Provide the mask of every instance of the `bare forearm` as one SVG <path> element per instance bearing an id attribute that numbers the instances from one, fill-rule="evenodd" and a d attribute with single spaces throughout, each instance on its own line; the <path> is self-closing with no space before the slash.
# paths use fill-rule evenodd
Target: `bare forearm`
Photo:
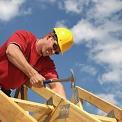
<path id="1" fill-rule="evenodd" d="M 7 49 L 6 51 L 6 55 L 7 55 L 9 61 L 13 64 L 23 72 L 29 77 L 35 75 L 33 74 L 37 73 L 35 69 L 34 70 L 30 64 L 29 64 L 21 51 L 18 46 L 14 45 L 15 44 L 10 44 Z"/>

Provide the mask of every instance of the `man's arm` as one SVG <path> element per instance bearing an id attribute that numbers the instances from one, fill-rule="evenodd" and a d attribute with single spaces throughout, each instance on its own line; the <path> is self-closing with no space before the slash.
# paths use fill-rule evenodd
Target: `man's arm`
<path id="1" fill-rule="evenodd" d="M 42 81 L 46 79 L 36 71 L 27 61 L 20 49 L 19 46 L 18 46 L 14 44 L 9 44 L 7 48 L 6 53 L 7 56 L 9 61 L 13 64 L 19 69 L 29 78 L 30 78 L 30 81 L 32 85 L 36 84 L 34 85 L 39 86 L 38 84 L 39 82 L 40 86 L 43 85 Z"/>

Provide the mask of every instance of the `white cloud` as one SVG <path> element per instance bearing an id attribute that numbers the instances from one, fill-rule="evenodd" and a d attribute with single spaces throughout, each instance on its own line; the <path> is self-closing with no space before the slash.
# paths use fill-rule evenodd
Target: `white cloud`
<path id="1" fill-rule="evenodd" d="M 17 16 L 21 14 L 22 14 L 21 12 L 22 12 L 20 9 L 20 7 L 24 4 L 25 0 L 0 0 L 0 20 L 3 21 L 8 21 Z M 30 10 L 29 8 L 27 11 L 23 11 L 23 13 L 23 14 L 28 14 L 29 12 L 29 15 L 31 11 Z"/>
<path id="2" fill-rule="evenodd" d="M 88 13 L 87 11 L 88 16 L 92 18 L 95 17 L 99 19 L 99 18 L 103 17 L 107 17 L 116 12 L 121 10 L 122 8 L 122 1 L 120 0 L 105 0 L 107 1 L 103 0 L 74 0 L 76 1 L 72 0 L 65 0 L 64 3 L 63 9 L 64 8 L 66 12 L 71 12 L 79 14 L 83 12 L 84 8 L 84 7 L 88 6 L 87 7 L 91 5 L 92 2 L 93 6 L 94 7 L 88 8 Z"/>
<path id="3" fill-rule="evenodd" d="M 75 41 L 76 43 L 80 43 L 84 41 L 92 41 L 94 38 L 98 43 L 109 42 L 115 40 L 115 39 L 111 33 L 112 31 L 113 33 L 121 30 L 122 30 L 121 23 L 117 22 L 116 23 L 112 21 L 107 21 L 106 19 L 106 23 L 105 21 L 102 25 L 98 26 L 96 26 L 91 23 L 86 19 L 83 20 L 82 18 L 77 24 L 72 27 L 72 30 L 74 35 Z"/>
<path id="4" fill-rule="evenodd" d="M 108 66 L 106 70 L 101 77 L 100 82 L 103 83 L 107 82 L 107 83 L 109 82 L 117 84 L 115 83 L 119 82 L 117 83 L 122 82 L 122 42 L 117 40 L 113 40 L 115 41 L 110 41 L 105 43 L 105 42 L 102 44 L 97 45 L 92 51 L 92 55 L 91 56 L 97 63 L 102 64 L 107 64 Z"/>
<path id="5" fill-rule="evenodd" d="M 61 20 L 63 21 L 58 21 L 55 26 L 58 27 L 66 27 L 65 22 L 65 20 Z"/>
<path id="6" fill-rule="evenodd" d="M 90 15 L 98 18 L 104 17 L 107 17 L 116 12 L 122 9 L 122 1 L 120 0 L 91 0 L 95 3 L 95 7 L 90 11 L 89 15 L 92 14 Z"/>
<path id="7" fill-rule="evenodd" d="M 30 15 L 32 13 L 32 9 L 30 8 L 26 9 L 28 10 L 23 10 L 21 14 L 20 12 L 20 15 Z"/>
<path id="8" fill-rule="evenodd" d="M 90 65 L 81 64 L 77 63 L 76 66 L 79 67 L 81 72 L 85 72 L 86 73 L 93 76 L 96 75 L 97 71 L 96 71 L 95 67 L 94 67 Z"/>
<path id="9" fill-rule="evenodd" d="M 112 65 L 116 65 L 117 66 L 119 63 L 119 65 L 122 64 L 122 42 L 117 40 L 113 41 L 104 42 L 103 44 L 101 44 L 96 46 L 92 51 L 95 52 L 94 55 L 95 60 L 97 61 L 97 60 L 101 63 L 107 63 Z M 119 68 L 119 66 L 117 67 L 118 68 Z"/>
<path id="10" fill-rule="evenodd" d="M 99 0 L 90 0 L 95 3 L 94 7 L 89 9 L 88 8 L 88 13 L 92 14 L 91 15 L 87 14 L 87 16 L 85 19 L 81 19 L 77 24 L 72 27 L 72 29 L 75 39 L 75 41 L 77 44 L 86 42 L 85 43 L 87 47 L 88 46 L 90 49 L 89 57 L 92 59 L 97 63 L 102 64 L 106 64 L 106 68 L 104 73 L 101 76 L 100 82 L 103 83 L 109 82 L 118 83 L 122 82 L 122 40 L 121 42 L 120 37 L 122 30 L 122 25 L 121 27 L 122 22 L 117 18 L 117 14 L 114 20 L 114 14 L 112 17 L 111 14 L 116 12 L 120 10 L 122 2 L 118 0 L 109 0 L 105 1 Z M 106 15 L 107 17 L 111 17 L 111 19 L 107 18 L 105 19 Z M 94 19 L 94 23 L 91 21 L 89 20 Z M 98 18 L 96 19 L 93 17 L 97 16 Z M 115 4 L 115 8 L 114 6 Z"/>
<path id="11" fill-rule="evenodd" d="M 68 0 L 64 1 L 64 8 L 65 8 L 67 12 L 71 12 L 80 13 L 82 11 L 82 7 L 84 7 L 80 4 L 82 4 L 82 0 L 75 0 L 77 1 L 71 0 Z"/>
<path id="12" fill-rule="evenodd" d="M 74 35 L 75 41 L 75 43 L 81 43 L 83 41 L 91 41 L 91 39 L 96 39 L 101 36 L 101 34 L 100 30 L 92 25 L 92 24 L 85 20 L 83 20 L 79 21 L 76 25 L 73 26 L 72 30 Z"/>
<path id="13" fill-rule="evenodd" d="M 82 10 L 83 9 L 82 6 L 83 8 L 82 3 L 87 3 L 83 1 L 87 1 L 85 0 L 74 0 L 76 1 L 72 0 L 59 1 L 53 0 L 46 0 L 48 1 L 42 0 L 36 0 L 36 1 L 47 4 L 58 4 L 56 5 L 60 8 L 58 9 L 62 9 L 66 11 L 67 12 L 71 12 L 79 14 Z"/>
<path id="14" fill-rule="evenodd" d="M 105 83 L 107 80 L 107 83 L 111 82 L 116 84 L 117 82 L 121 82 L 122 76 L 122 70 L 120 69 L 114 69 L 112 70 L 111 70 L 103 74 L 100 81 L 103 83 Z"/>

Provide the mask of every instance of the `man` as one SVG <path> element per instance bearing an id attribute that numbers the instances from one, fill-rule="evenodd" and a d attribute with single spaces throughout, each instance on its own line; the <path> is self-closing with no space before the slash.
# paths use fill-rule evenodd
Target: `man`
<path id="1" fill-rule="evenodd" d="M 43 87 L 43 82 L 47 79 L 57 79 L 58 77 L 55 66 L 53 62 L 50 58 L 50 56 L 56 54 L 63 53 L 69 49 L 72 46 L 73 42 L 73 36 L 70 30 L 66 28 L 54 28 L 53 31 L 44 36 L 43 38 L 37 39 L 31 32 L 23 30 L 19 30 L 12 34 L 9 38 L 0 48 L 0 84 L 1 90 L 9 96 L 10 96 L 10 90 L 8 89 L 15 89 L 28 82 L 29 80 L 30 85 L 36 87 Z M 64 89 L 61 83 L 51 83 L 53 84 L 49 84 L 49 87 L 64 97 L 66 97 L 65 94 Z"/>

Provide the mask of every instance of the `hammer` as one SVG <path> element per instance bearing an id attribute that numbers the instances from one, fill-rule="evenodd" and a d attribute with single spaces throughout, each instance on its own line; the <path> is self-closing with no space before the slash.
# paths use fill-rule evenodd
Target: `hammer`
<path id="1" fill-rule="evenodd" d="M 45 85 L 49 83 L 60 82 L 65 82 L 70 81 L 71 83 L 71 87 L 75 87 L 75 79 L 73 70 L 71 68 L 70 73 L 71 71 L 71 76 L 68 77 L 63 79 L 56 79 L 52 80 L 54 79 L 46 80 L 43 82 L 44 87 L 47 86 Z"/>

